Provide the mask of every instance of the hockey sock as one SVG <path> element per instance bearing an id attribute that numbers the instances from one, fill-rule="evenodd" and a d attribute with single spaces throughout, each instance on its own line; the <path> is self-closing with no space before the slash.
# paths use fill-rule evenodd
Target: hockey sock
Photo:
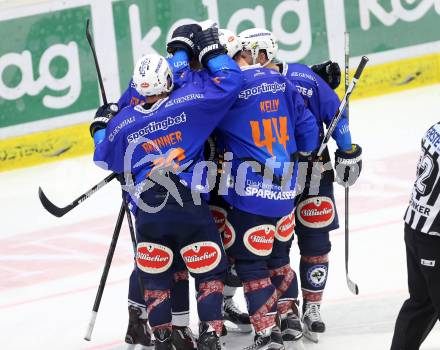
<path id="1" fill-rule="evenodd" d="M 171 307 L 170 290 L 145 290 L 145 298 L 147 306 L 147 313 L 150 325 L 153 331 L 158 327 L 162 327 L 171 328 Z"/>
<path id="2" fill-rule="evenodd" d="M 218 335 L 220 336 L 222 332 L 223 320 L 222 311 L 223 299 L 224 283 L 220 280 L 213 280 L 199 283 L 198 284 L 197 305 L 199 318 L 201 322 L 205 322 L 211 325 Z"/>
<path id="3" fill-rule="evenodd" d="M 136 307 L 142 310 L 142 314 L 141 314 L 140 318 L 145 319 L 147 318 L 146 310 L 146 306 L 143 293 L 143 286 L 140 285 L 137 271 L 136 269 L 132 271 L 129 282 L 128 300 L 128 304 Z"/>
<path id="4" fill-rule="evenodd" d="M 292 305 L 298 297 L 298 281 L 295 273 L 288 263 L 287 265 L 274 269 L 270 269 L 272 283 L 277 289 L 278 300 L 277 307 L 277 311 L 281 316 L 286 314 L 292 309 Z"/>
<path id="5" fill-rule="evenodd" d="M 320 302 L 322 298 L 323 291 L 325 287 L 327 279 L 329 262 L 328 261 L 328 255 L 323 255 L 319 256 L 302 256 L 300 263 L 300 269 L 301 283 L 303 298 L 305 301 L 314 302 Z"/>
<path id="6" fill-rule="evenodd" d="M 172 323 L 174 326 L 185 327 L 189 326 L 189 291 L 188 270 L 183 270 L 174 274 L 173 279 L 174 279 L 174 283 L 171 289 L 172 316 Z"/>
<path id="7" fill-rule="evenodd" d="M 263 279 L 243 282 L 243 286 L 251 322 L 256 332 L 262 332 L 266 329 L 272 328 L 275 324 L 277 301 L 277 292 L 275 288 L 272 284 L 270 278 L 265 278 Z"/>

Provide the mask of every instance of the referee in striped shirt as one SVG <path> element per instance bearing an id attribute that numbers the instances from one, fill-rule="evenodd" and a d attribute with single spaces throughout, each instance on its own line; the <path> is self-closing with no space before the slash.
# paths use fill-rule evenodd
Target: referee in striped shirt
<path id="1" fill-rule="evenodd" d="M 424 136 L 422 140 L 422 148 L 417 170 L 417 178 L 414 184 L 409 205 L 404 217 L 405 223 L 404 229 L 407 260 L 409 299 L 405 301 L 397 318 L 392 342 L 391 350 L 417 350 L 425 339 L 440 316 L 440 178 L 440 161 L 439 157 L 440 151 L 440 122 L 431 127 Z"/>

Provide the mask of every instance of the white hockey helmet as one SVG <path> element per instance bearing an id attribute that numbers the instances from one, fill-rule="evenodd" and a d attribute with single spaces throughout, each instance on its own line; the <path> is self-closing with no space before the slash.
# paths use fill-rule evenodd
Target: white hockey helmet
<path id="1" fill-rule="evenodd" d="M 227 51 L 227 54 L 232 58 L 239 52 L 243 49 L 242 48 L 241 43 L 236 35 L 231 31 L 227 29 L 219 29 L 219 40 L 221 45 L 224 46 Z"/>
<path id="2" fill-rule="evenodd" d="M 243 31 L 239 35 L 239 39 L 241 43 L 243 50 L 250 51 L 253 59 L 254 64 L 258 63 L 258 55 L 261 50 L 265 50 L 268 60 L 263 66 L 271 62 L 276 56 L 278 49 L 278 44 L 276 39 L 274 35 L 269 31 L 265 29 L 261 28 L 254 28 Z"/>
<path id="3" fill-rule="evenodd" d="M 170 92 L 173 87 L 173 77 L 171 69 L 166 59 L 162 56 L 155 54 L 148 54 L 141 57 L 136 63 L 133 76 L 133 82 L 138 93 L 143 96 L 148 96 L 159 95 L 165 92 Z"/>

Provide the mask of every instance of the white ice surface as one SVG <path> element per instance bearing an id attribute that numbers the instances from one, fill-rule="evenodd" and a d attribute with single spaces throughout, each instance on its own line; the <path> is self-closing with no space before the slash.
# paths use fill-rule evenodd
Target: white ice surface
<path id="1" fill-rule="evenodd" d="M 35 349 L 89 350 L 126 349 L 123 342 L 127 323 L 127 303 L 128 278 L 132 268 L 132 249 L 128 231 L 125 226 L 120 238 L 97 319 L 91 343 L 83 340 L 120 203 L 120 190 L 117 182 L 108 185 L 63 218 L 58 219 L 45 212 L 38 200 L 37 191 L 39 185 L 55 203 L 66 204 L 107 175 L 94 166 L 89 156 L 0 174 L 0 349 L 10 350 Z M 351 190 L 350 276 L 360 286 L 360 296 L 351 295 L 346 286 L 344 263 L 344 236 L 342 228 L 333 232 L 329 277 L 322 312 L 328 328 L 318 344 L 305 343 L 305 349 L 328 350 L 376 350 L 389 348 L 396 315 L 407 294 L 402 218 L 414 177 L 421 136 L 428 127 L 439 120 L 440 85 L 353 102 L 351 106 L 351 127 L 354 141 L 362 145 L 364 152 L 364 166 L 361 179 Z M 440 328 L 437 324 L 422 347 L 426 350 L 440 349 Z M 239 349 L 251 342 L 250 336 L 228 336 L 227 341 L 228 349 Z M 336 192 L 341 223 L 343 228 L 343 192 L 339 187 Z M 196 329 L 197 320 L 192 297 L 191 326 Z M 291 254 L 294 265 L 298 264 L 298 250 L 295 244 Z M 245 304 L 240 290 L 238 299 L 243 309 Z"/>

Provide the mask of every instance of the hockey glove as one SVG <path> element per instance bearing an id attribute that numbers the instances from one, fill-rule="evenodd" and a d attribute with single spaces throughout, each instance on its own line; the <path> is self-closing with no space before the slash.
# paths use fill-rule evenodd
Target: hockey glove
<path id="1" fill-rule="evenodd" d="M 205 30 L 196 33 L 195 45 L 195 49 L 194 51 L 197 56 L 200 63 L 206 68 L 209 60 L 213 58 L 226 53 L 226 49 L 220 44 L 218 33 L 218 28 L 212 27 Z"/>
<path id="2" fill-rule="evenodd" d="M 167 52 L 174 54 L 176 51 L 181 50 L 185 51 L 188 55 L 188 58 L 191 59 L 194 57 L 194 44 L 195 34 L 201 30 L 201 25 L 193 23 L 195 24 L 189 24 L 180 26 L 174 30 L 171 40 L 167 44 Z"/>
<path id="3" fill-rule="evenodd" d="M 92 122 L 90 126 L 90 133 L 92 137 L 94 136 L 95 132 L 101 129 L 105 129 L 109 121 L 119 112 L 119 108 L 117 104 L 115 103 L 108 103 L 110 104 L 105 104 L 99 107 Z"/>
<path id="4" fill-rule="evenodd" d="M 341 79 L 341 72 L 338 63 L 329 60 L 319 64 L 311 66 L 311 69 L 317 74 L 334 90 L 340 85 Z"/>
<path id="5" fill-rule="evenodd" d="M 358 144 L 353 144 L 351 150 L 347 151 L 343 151 L 339 149 L 335 151 L 335 161 L 336 179 L 338 183 L 343 186 L 350 186 L 354 184 L 358 178 L 360 174 L 362 167 L 362 149 Z"/>

